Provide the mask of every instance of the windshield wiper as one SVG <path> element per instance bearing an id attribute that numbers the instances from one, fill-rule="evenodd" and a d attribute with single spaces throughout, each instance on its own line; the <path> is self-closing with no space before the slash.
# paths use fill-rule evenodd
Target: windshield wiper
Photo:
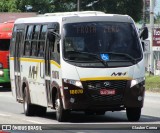
<path id="1" fill-rule="evenodd" d="M 91 56 L 93 59 L 93 56 L 97 59 L 106 67 L 108 67 L 108 65 L 106 61 L 104 61 L 96 54 L 86 52 L 74 51 L 72 52 L 74 53 L 83 54 Z"/>

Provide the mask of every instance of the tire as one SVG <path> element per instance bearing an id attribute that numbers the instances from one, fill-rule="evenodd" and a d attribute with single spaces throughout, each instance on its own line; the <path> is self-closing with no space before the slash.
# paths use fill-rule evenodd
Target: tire
<path id="1" fill-rule="evenodd" d="M 129 121 L 134 122 L 139 121 L 141 114 L 141 108 L 128 108 L 126 109 L 126 113 L 128 120 Z"/>
<path id="2" fill-rule="evenodd" d="M 69 111 L 68 110 L 64 110 L 61 99 L 59 97 L 57 92 L 55 102 L 56 116 L 57 121 L 62 122 L 67 121 L 67 119 L 69 115 Z"/>
<path id="3" fill-rule="evenodd" d="M 28 92 L 27 87 L 25 87 L 24 93 L 23 96 L 24 103 L 23 101 L 24 114 L 27 116 L 33 116 L 35 113 L 35 109 L 36 109 L 34 105 L 30 103 L 29 93 Z"/>

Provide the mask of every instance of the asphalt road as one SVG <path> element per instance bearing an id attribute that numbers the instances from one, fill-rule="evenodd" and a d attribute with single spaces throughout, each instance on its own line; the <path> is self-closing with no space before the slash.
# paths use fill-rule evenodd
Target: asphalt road
<path id="1" fill-rule="evenodd" d="M 60 122 L 57 122 L 56 119 L 55 112 L 49 109 L 48 108 L 46 116 L 42 117 L 35 116 L 33 117 L 26 117 L 23 112 L 23 108 L 22 104 L 16 102 L 15 98 L 13 98 L 12 93 L 9 91 L 5 91 L 5 89 L 0 89 L 0 124 L 6 125 L 17 126 L 23 124 L 22 126 L 28 126 L 27 124 L 38 126 L 41 126 L 37 128 L 39 128 L 46 129 L 50 129 L 46 131 L 51 133 L 51 129 L 57 129 L 56 130 L 57 133 L 59 132 L 63 133 L 64 130 L 68 130 L 73 133 L 74 133 L 75 130 L 77 133 L 87 133 L 92 131 L 92 133 L 98 133 L 100 128 L 101 132 L 106 132 L 106 128 L 108 132 L 111 129 L 115 129 L 120 133 L 124 131 L 122 130 L 129 130 L 129 133 L 132 133 L 132 131 L 137 131 L 134 126 L 141 128 L 148 126 L 150 128 L 158 127 L 159 129 L 159 130 L 152 130 L 156 133 L 158 133 L 160 130 L 160 94 L 154 93 L 149 93 L 147 92 L 145 96 L 144 106 L 142 110 L 142 114 L 141 118 L 139 122 L 128 122 L 125 111 L 113 112 L 107 112 L 106 111 L 105 116 L 87 116 L 82 112 L 72 112 L 71 116 L 69 121 L 64 123 Z M 141 130 L 141 133 L 145 133 L 151 130 Z M 21 133 L 25 132 L 27 131 L 21 131 Z M 69 130 L 72 129 L 71 131 Z"/>

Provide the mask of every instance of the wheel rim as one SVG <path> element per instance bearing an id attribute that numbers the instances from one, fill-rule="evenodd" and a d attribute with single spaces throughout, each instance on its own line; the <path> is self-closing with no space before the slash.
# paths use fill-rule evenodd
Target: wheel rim
<path id="1" fill-rule="evenodd" d="M 60 100 L 58 99 L 56 99 L 55 106 L 56 111 L 60 110 L 59 109 L 60 104 Z"/>
<path id="2" fill-rule="evenodd" d="M 26 99 L 24 105 L 25 113 L 27 109 L 27 104 Z"/>
<path id="3" fill-rule="evenodd" d="M 28 111 L 28 99 L 27 92 L 27 88 L 25 86 L 24 93 L 24 109 L 25 115 Z"/>
<path id="4" fill-rule="evenodd" d="M 27 105 L 26 94 L 24 94 L 24 110 L 26 113 L 27 109 Z"/>

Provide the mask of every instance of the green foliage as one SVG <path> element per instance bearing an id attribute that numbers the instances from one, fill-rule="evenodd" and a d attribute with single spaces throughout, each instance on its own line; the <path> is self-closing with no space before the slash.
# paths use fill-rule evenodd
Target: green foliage
<path id="1" fill-rule="evenodd" d="M 146 81 L 145 85 L 146 89 L 147 90 L 155 92 L 160 92 L 160 76 L 151 76 L 153 75 L 149 76 L 150 75 L 146 76 Z"/>
<path id="2" fill-rule="evenodd" d="M 50 0 L 16 0 L 16 2 L 17 8 L 23 12 L 27 12 L 30 11 L 35 12 L 39 12 L 43 13 L 50 12 L 52 7 L 50 3 Z M 26 6 L 30 6 L 33 8 L 29 10 L 27 10 Z"/>
<path id="3" fill-rule="evenodd" d="M 16 4 L 16 0 L 0 0 L 0 11 L 3 12 L 17 12 L 21 10 L 18 10 Z"/>
<path id="4" fill-rule="evenodd" d="M 76 11 L 77 9 L 77 0 L 1 0 L 0 2 L 0 6 L 1 12 L 13 12 L 17 11 L 26 12 L 30 12 L 28 11 L 35 12 L 45 13 L 50 12 L 57 12 Z M 81 4 L 80 5 L 80 10 L 82 11 L 91 10 L 102 11 L 106 13 L 119 14 L 127 14 L 131 16 L 135 21 L 139 21 L 141 19 L 142 15 L 143 4 L 143 0 L 79 0 Z M 29 9 L 25 7 L 28 6 L 32 7 L 32 9 Z"/>
<path id="5" fill-rule="evenodd" d="M 80 10 L 82 11 L 91 10 L 102 11 L 106 13 L 119 14 L 127 14 L 131 16 L 135 21 L 139 21 L 141 19 L 142 15 L 143 4 L 143 0 L 80 0 L 81 2 Z M 54 12 L 55 11 L 59 11 L 57 12 L 66 11 L 76 11 L 77 9 L 77 0 L 53 0 L 52 4 L 56 5 Z"/>
<path id="6" fill-rule="evenodd" d="M 85 6 L 92 2 L 92 0 L 87 0 L 84 2 L 89 2 L 87 3 L 83 3 L 82 1 L 82 7 L 85 11 L 86 9 L 91 10 L 95 10 L 102 11 L 107 13 L 120 14 L 126 14 L 132 16 L 135 21 L 139 21 L 141 18 L 143 4 L 143 0 L 102 0 L 96 3 L 89 7 L 87 7 Z"/>
<path id="7" fill-rule="evenodd" d="M 53 7 L 55 7 L 54 12 L 65 12 L 72 11 L 76 11 L 76 6 L 77 2 L 76 4 L 77 0 L 52 0 L 52 5 L 56 5 Z"/>

